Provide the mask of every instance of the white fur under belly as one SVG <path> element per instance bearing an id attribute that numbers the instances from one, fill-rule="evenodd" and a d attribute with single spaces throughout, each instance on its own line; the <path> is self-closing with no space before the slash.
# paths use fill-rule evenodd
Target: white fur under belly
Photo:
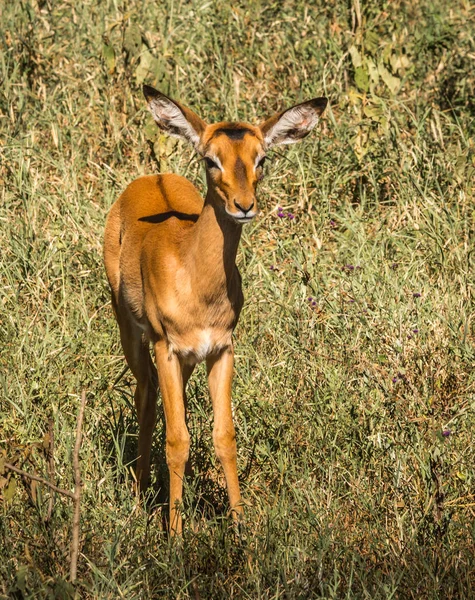
<path id="1" fill-rule="evenodd" d="M 231 345 L 231 334 L 222 330 L 205 329 L 197 331 L 194 331 L 185 336 L 172 335 L 169 331 L 167 336 L 169 352 L 174 353 L 184 358 L 187 362 L 196 363 L 203 361 L 209 355 L 218 353 L 221 350 Z"/>

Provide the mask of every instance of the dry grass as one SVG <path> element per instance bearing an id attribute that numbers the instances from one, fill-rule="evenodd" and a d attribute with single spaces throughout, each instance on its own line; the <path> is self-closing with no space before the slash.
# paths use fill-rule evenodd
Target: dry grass
<path id="1" fill-rule="evenodd" d="M 81 459 L 84 481 L 81 550 L 76 594 L 82 598 L 470 598 L 475 584 L 473 435 L 474 421 L 474 149 L 475 79 L 473 72 L 475 10 L 465 1 L 363 3 L 243 2 L 227 6 L 205 1 L 148 3 L 131 0 L 80 3 L 26 0 L 1 6 L 0 94 L 1 193 L 0 212 L 0 447 L 8 461 L 48 477 L 48 461 L 41 443 L 53 419 L 55 480 L 60 487 L 73 488 L 71 457 L 79 395 L 84 387 L 88 395 Z M 262 216 L 245 230 L 239 256 L 247 300 L 236 334 L 237 365 L 234 394 L 241 480 L 248 506 L 246 527 L 239 540 L 229 528 L 222 477 L 211 449 L 211 410 L 201 369 L 190 384 L 190 426 L 195 476 L 187 482 L 185 510 L 188 523 L 181 545 L 170 543 L 161 525 L 161 505 L 149 512 L 137 504 L 132 489 L 137 427 L 132 407 L 133 380 L 129 373 L 119 379 L 124 364 L 100 255 L 106 211 L 123 188 L 139 174 L 170 170 L 187 176 L 203 189 L 203 169 L 188 148 L 157 135 L 140 94 L 142 80 L 189 104 L 206 119 L 236 118 L 257 121 L 294 102 L 325 93 L 332 104 L 318 132 L 297 147 L 276 151 L 260 190 Z M 57 497 L 48 522 L 49 490 L 1 473 L 0 595 L 10 598 L 69 598 L 75 593 L 68 584 L 71 505 Z M 161 425 L 156 434 L 156 491 L 164 473 L 160 452 Z M 277 217 L 278 205 L 297 216 L 293 221 Z"/>

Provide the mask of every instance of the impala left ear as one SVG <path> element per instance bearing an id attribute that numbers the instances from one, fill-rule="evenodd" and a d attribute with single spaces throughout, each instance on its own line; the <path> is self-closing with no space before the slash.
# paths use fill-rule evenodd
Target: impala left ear
<path id="1" fill-rule="evenodd" d="M 189 142 L 194 146 L 195 150 L 199 151 L 201 137 L 206 127 L 206 123 L 192 111 L 183 105 L 173 100 L 157 90 L 147 85 L 143 85 L 143 91 L 148 103 L 148 107 L 155 121 L 160 129 L 172 136 L 180 138 Z"/>
<path id="2" fill-rule="evenodd" d="M 264 122 L 260 127 L 265 143 L 268 148 L 276 145 L 295 143 L 309 134 L 315 126 L 328 103 L 327 98 L 320 97 L 297 105 L 275 115 Z"/>

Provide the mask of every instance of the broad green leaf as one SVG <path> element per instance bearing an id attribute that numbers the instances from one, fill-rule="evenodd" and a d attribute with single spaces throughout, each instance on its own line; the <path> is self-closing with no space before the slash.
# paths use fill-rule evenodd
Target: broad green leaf
<path id="1" fill-rule="evenodd" d="M 349 48 L 349 52 L 352 60 L 353 67 L 356 69 L 362 65 L 362 61 L 361 56 L 357 48 L 354 45 Z"/>
<path id="2" fill-rule="evenodd" d="M 396 94 L 399 89 L 400 85 L 400 79 L 394 76 L 388 71 L 384 65 L 380 64 L 378 68 L 379 73 L 381 78 L 388 88 L 392 94 Z"/>
<path id="3" fill-rule="evenodd" d="M 159 138 L 157 138 L 153 144 L 153 150 L 157 158 L 160 158 L 161 152 L 161 146 Z"/>
<path id="4" fill-rule="evenodd" d="M 364 67 L 358 67 L 355 71 L 355 82 L 358 88 L 363 91 L 367 92 L 369 89 L 369 77 L 367 69 Z"/>
<path id="5" fill-rule="evenodd" d="M 383 111 L 381 107 L 382 106 L 377 106 L 369 104 L 365 106 L 363 111 L 365 115 L 366 116 L 377 122 L 379 122 L 383 116 Z"/>
<path id="6" fill-rule="evenodd" d="M 159 137 L 159 141 L 161 145 L 162 152 L 168 155 L 173 152 L 179 142 L 178 142 L 177 138 L 175 138 L 165 134 L 161 134 Z"/>
<path id="7" fill-rule="evenodd" d="M 376 65 L 373 60 L 369 59 L 366 61 L 366 65 L 368 70 L 369 77 L 371 81 L 372 84 L 377 85 L 379 82 L 379 76 L 378 69 Z"/>
<path id="8" fill-rule="evenodd" d="M 357 158 L 361 161 L 368 151 L 368 142 L 369 136 L 367 131 L 360 127 L 357 134 L 353 140 L 353 148 Z"/>
<path id="9" fill-rule="evenodd" d="M 378 34 L 373 31 L 366 31 L 364 38 L 364 44 L 366 49 L 374 55 L 378 50 L 380 38 Z"/>
<path id="10" fill-rule="evenodd" d="M 140 59 L 140 63 L 136 70 L 135 74 L 137 83 L 139 84 L 143 83 L 146 79 L 154 79 L 158 73 L 160 64 L 157 58 L 156 58 L 147 50 L 142 53 Z"/>
<path id="11" fill-rule="evenodd" d="M 16 585 L 19 590 L 24 594 L 26 593 L 26 577 L 28 570 L 28 568 L 24 565 L 20 565 L 18 568 L 16 575 Z"/>
<path id="12" fill-rule="evenodd" d="M 392 54 L 390 58 L 390 62 L 392 70 L 394 73 L 408 69 L 411 64 L 407 56 L 405 55 L 398 55 Z"/>
<path id="13" fill-rule="evenodd" d="M 153 120 L 149 119 L 147 123 L 143 129 L 145 139 L 154 141 L 156 138 L 158 129 L 156 124 Z"/>
<path id="14" fill-rule="evenodd" d="M 127 51 L 129 55 L 134 57 L 138 55 L 141 49 L 142 45 L 142 41 L 141 34 L 140 30 L 137 25 L 130 25 L 126 31 L 124 37 L 123 47 Z"/>
<path id="15" fill-rule="evenodd" d="M 348 95 L 350 102 L 355 105 L 358 106 L 360 105 L 363 98 L 362 94 L 357 91 L 356 89 L 352 88 L 349 89 Z"/>
<path id="16" fill-rule="evenodd" d="M 384 47 L 384 48 L 381 55 L 383 62 L 387 63 L 390 61 L 392 53 L 393 48 L 392 45 L 389 44 Z"/>
<path id="17" fill-rule="evenodd" d="M 16 479 L 12 476 L 8 485 L 4 490 L 3 493 L 3 497 L 6 502 L 9 502 L 14 496 L 17 486 Z"/>
<path id="18" fill-rule="evenodd" d="M 116 64 L 116 59 L 115 52 L 112 46 L 105 43 L 104 42 L 102 50 L 104 60 L 109 74 L 111 74 L 114 72 Z"/>
<path id="19" fill-rule="evenodd" d="M 71 600 L 76 597 L 74 585 L 62 579 L 58 579 L 54 585 L 54 589 L 53 593 L 56 600 Z"/>

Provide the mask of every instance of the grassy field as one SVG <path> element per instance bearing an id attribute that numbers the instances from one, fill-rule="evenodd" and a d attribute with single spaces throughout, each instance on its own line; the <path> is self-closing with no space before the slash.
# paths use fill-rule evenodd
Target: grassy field
<path id="1" fill-rule="evenodd" d="M 288 1 L 222 3 L 206 0 L 148 2 L 136 0 L 24 0 L 0 3 L 0 287 L 0 459 L 72 490 L 72 452 L 81 390 L 88 392 L 80 466 L 84 480 L 78 580 L 74 589 L 68 582 L 72 502 L 7 470 L 0 474 L 0 598 L 253 599 L 360 598 L 469 599 L 475 588 L 475 494 L 474 451 L 475 401 L 475 206 L 474 202 L 475 156 L 475 9 L 468 0 Z M 134 381 L 124 362 L 102 262 L 102 239 L 106 212 L 125 186 L 140 174 L 172 171 L 186 176 L 204 190 L 204 169 L 188 146 L 158 135 L 139 89 L 144 81 L 181 100 L 210 122 L 226 118 L 258 122 L 276 111 L 314 96 L 327 95 L 331 105 L 316 131 L 298 146 L 274 150 L 260 189 L 261 216 L 245 229 L 238 257 L 247 301 L 237 328 L 234 400 L 240 478 L 247 509 L 242 535 L 237 537 L 228 519 L 223 477 L 213 453 L 211 409 L 203 367 L 198 368 L 189 388 L 194 477 L 186 481 L 185 530 L 181 543 L 171 543 L 162 525 L 162 506 L 152 499 L 165 472 L 162 457 L 163 426 L 156 426 L 154 483 L 148 511 L 133 494 L 137 426 L 132 404 Z M 278 217 L 278 207 L 296 218 Z"/>

